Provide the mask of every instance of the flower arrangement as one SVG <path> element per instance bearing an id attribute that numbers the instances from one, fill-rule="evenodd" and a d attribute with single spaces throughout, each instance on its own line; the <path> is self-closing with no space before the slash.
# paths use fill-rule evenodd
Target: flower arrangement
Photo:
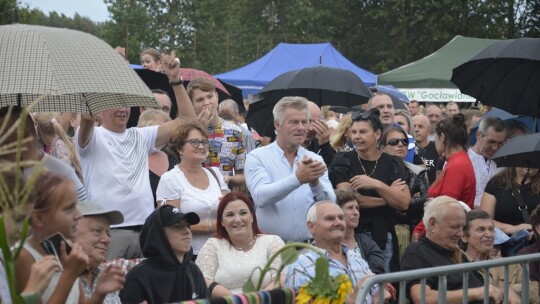
<path id="1" fill-rule="evenodd" d="M 314 246 L 303 243 L 287 243 L 271 257 L 263 268 L 255 268 L 242 289 L 246 292 L 256 291 L 261 289 L 263 279 L 266 273 L 273 271 L 275 272 L 274 283 L 276 286 L 280 286 L 280 276 L 285 267 L 298 259 L 298 248 L 305 248 L 316 252 L 319 256 L 316 261 L 315 266 L 315 276 L 307 283 L 298 290 L 295 303 L 300 304 L 314 303 L 313 304 L 339 304 L 344 303 L 346 298 L 351 294 L 353 289 L 352 284 L 348 276 L 344 274 L 334 277 L 330 276 L 329 269 L 329 262 L 321 251 Z M 273 269 L 270 264 L 279 256 L 282 262 L 279 269 Z M 260 271 L 259 280 L 255 286 L 251 278 L 256 271 Z"/>

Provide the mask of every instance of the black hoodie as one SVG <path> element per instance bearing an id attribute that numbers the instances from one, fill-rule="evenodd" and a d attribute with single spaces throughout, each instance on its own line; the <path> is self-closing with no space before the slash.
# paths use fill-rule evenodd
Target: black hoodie
<path id="1" fill-rule="evenodd" d="M 145 260 L 130 270 L 127 275 L 124 287 L 119 294 L 123 304 L 140 303 L 145 300 L 150 304 L 168 303 L 194 299 L 203 299 L 209 296 L 205 280 L 202 273 L 196 264 L 191 261 L 192 251 L 185 255 L 182 263 L 179 262 L 165 234 L 158 208 L 147 218 L 140 235 L 140 244 Z"/>

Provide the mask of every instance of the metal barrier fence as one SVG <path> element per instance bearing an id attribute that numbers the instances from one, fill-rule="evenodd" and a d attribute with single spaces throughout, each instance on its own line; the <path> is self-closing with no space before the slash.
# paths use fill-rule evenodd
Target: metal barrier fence
<path id="1" fill-rule="evenodd" d="M 448 274 L 459 273 L 463 273 L 463 294 L 462 303 L 468 303 L 468 275 L 470 271 L 484 269 L 484 304 L 489 303 L 489 268 L 495 267 L 504 266 L 504 299 L 503 303 L 508 304 L 509 282 L 509 265 L 518 264 L 522 264 L 522 278 L 521 303 L 529 303 L 529 262 L 540 261 L 540 253 L 534 254 L 517 256 L 484 261 L 421 269 L 377 275 L 367 278 L 359 290 L 355 303 L 363 303 L 371 288 L 376 284 L 399 282 L 399 303 L 406 303 L 406 282 L 415 279 L 421 279 L 421 303 L 425 304 L 425 290 L 426 278 L 438 276 L 439 280 L 438 303 L 442 304 L 446 303 L 446 280 Z M 383 297 L 385 296 L 381 287 L 379 294 L 379 303 L 384 303 Z"/>

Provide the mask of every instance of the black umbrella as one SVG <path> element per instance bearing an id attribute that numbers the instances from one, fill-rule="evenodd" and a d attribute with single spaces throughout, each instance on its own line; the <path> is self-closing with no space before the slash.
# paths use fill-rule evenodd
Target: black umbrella
<path id="1" fill-rule="evenodd" d="M 531 134 L 514 137 L 507 141 L 495 154 L 492 158 L 499 167 L 517 167 L 540 168 L 540 133 L 534 133 L 536 134 Z"/>
<path id="2" fill-rule="evenodd" d="M 266 100 L 274 101 L 276 102 L 284 96 L 302 96 L 316 103 L 320 106 L 329 105 L 337 105 L 350 107 L 366 103 L 372 94 L 359 77 L 351 71 L 342 69 L 327 67 L 310 67 L 302 69 L 287 72 L 277 77 L 269 83 L 260 91 L 260 95 Z"/>
<path id="3" fill-rule="evenodd" d="M 275 104 L 282 98 L 286 96 L 301 96 L 322 106 L 329 105 L 351 107 L 366 103 L 372 95 L 371 92 L 357 75 L 350 71 L 342 69 L 326 67 L 309 67 L 304 69 L 287 72 L 277 77 L 265 86 L 260 92 L 262 99 L 251 104 L 248 111 L 247 118 L 247 123 L 261 134 L 271 118 L 271 112 Z"/>
<path id="4" fill-rule="evenodd" d="M 463 93 L 474 97 L 484 104 L 504 110 L 512 114 L 538 117 L 540 113 L 540 38 L 521 38 L 496 42 L 480 52 L 468 61 L 453 69 L 453 74 L 451 80 Z"/>
<path id="5" fill-rule="evenodd" d="M 244 107 L 243 99 L 242 90 L 239 88 L 223 81 L 221 79 L 217 79 L 226 89 L 229 93 L 229 95 L 226 94 L 218 89 L 219 101 L 220 102 L 226 99 L 233 99 L 237 104 L 239 109 L 239 113 L 243 113 L 246 112 L 245 105 Z"/>
<path id="6" fill-rule="evenodd" d="M 178 109 L 173 88 L 169 84 L 168 78 L 165 74 L 146 69 L 135 69 L 135 71 L 143 81 L 147 85 L 150 90 L 159 89 L 167 92 L 171 100 L 172 105 L 171 106 L 170 116 L 174 119 L 178 113 Z M 132 127 L 137 126 L 140 113 L 139 107 L 132 107 L 130 116 L 128 122 L 127 126 Z"/>

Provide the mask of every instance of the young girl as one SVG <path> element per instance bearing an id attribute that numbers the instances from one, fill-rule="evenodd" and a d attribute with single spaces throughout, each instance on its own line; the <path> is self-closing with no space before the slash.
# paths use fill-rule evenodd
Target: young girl
<path id="1" fill-rule="evenodd" d="M 42 241 L 57 233 L 61 233 L 68 242 L 74 239 L 76 231 L 77 223 L 81 216 L 77 208 L 77 194 L 73 183 L 65 177 L 50 173 L 44 173 L 38 180 L 34 188 L 36 196 L 36 201 L 30 219 L 32 234 L 27 239 L 16 263 L 17 279 L 17 285 L 21 291 L 27 284 L 31 268 L 34 263 L 44 258 L 47 254 L 41 245 Z M 41 295 L 41 303 L 86 303 L 82 290 L 82 286 L 78 278 L 87 268 L 88 258 L 78 243 L 70 244 L 71 250 L 69 255 L 66 250 L 68 244 L 62 242 L 59 256 L 62 270 L 54 274 L 51 280 Z M 101 303 L 107 293 L 120 289 L 118 282 L 123 280 L 123 272 L 117 268 L 107 267 L 98 278 L 99 283 L 96 292 L 89 301 L 93 303 Z"/>
<path id="2" fill-rule="evenodd" d="M 78 177 L 82 182 L 82 174 L 80 162 L 74 145 L 71 140 L 62 127 L 59 122 L 60 117 L 60 113 L 54 112 L 41 112 L 34 114 L 34 117 L 39 137 L 42 144 L 44 152 L 54 157 L 63 161 L 74 169 Z"/>

